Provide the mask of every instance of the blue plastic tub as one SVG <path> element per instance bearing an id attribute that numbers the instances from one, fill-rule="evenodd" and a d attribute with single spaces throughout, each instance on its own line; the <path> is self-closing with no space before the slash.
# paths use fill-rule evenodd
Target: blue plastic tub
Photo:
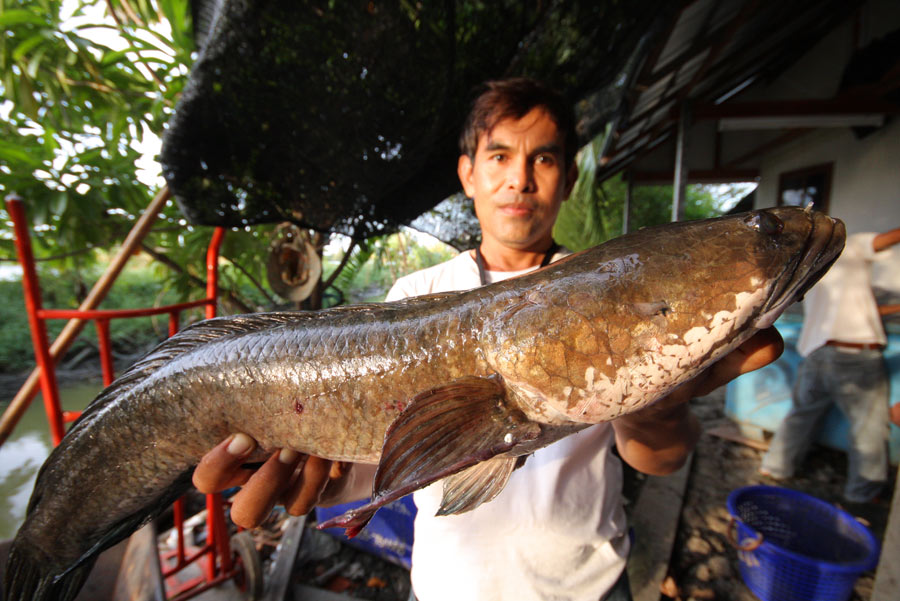
<path id="1" fill-rule="evenodd" d="M 728 496 L 727 507 L 736 528 L 736 540 L 731 540 L 738 549 L 740 574 L 748 588 L 763 601 L 845 601 L 850 597 L 855 583 L 861 573 L 874 568 L 878 562 L 879 544 L 869 530 L 849 514 L 817 498 L 794 490 L 769 486 L 750 486 L 735 490 Z"/>

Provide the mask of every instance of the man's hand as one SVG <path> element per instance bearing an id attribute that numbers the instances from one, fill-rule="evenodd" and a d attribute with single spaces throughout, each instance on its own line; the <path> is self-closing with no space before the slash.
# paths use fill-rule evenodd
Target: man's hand
<path id="1" fill-rule="evenodd" d="M 343 499 L 353 478 L 348 477 L 352 464 L 332 461 L 284 449 L 273 452 L 265 463 L 257 469 L 243 466 L 256 449 L 256 442 L 246 434 L 238 433 L 229 437 L 206 454 L 194 471 L 193 482 L 198 491 L 212 493 L 236 486 L 243 486 L 232 500 L 231 517 L 235 524 L 247 528 L 260 524 L 268 515 L 276 504 L 283 504 L 290 515 L 303 515 L 319 504 L 331 504 L 351 499 Z"/>
<path id="2" fill-rule="evenodd" d="M 617 447 L 622 458 L 637 470 L 648 474 L 665 475 L 680 468 L 696 444 L 701 430 L 699 423 L 691 411 L 688 402 L 695 397 L 706 395 L 740 375 L 760 368 L 776 360 L 783 353 L 784 344 L 780 334 L 773 327 L 760 331 L 729 354 L 711 366 L 706 371 L 647 408 L 612 421 Z"/>

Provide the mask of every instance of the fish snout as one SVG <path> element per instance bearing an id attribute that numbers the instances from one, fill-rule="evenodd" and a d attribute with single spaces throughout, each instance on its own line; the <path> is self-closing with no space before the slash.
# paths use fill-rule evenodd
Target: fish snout
<path id="1" fill-rule="evenodd" d="M 844 222 L 817 211 L 794 207 L 770 210 L 773 217 L 786 224 L 788 230 L 799 237 L 797 241 L 801 243 L 792 269 L 787 273 L 783 274 L 768 304 L 758 321 L 757 328 L 769 327 L 788 305 L 802 299 L 806 292 L 819 280 L 835 261 L 842 251 L 846 237 Z M 780 218 L 773 212 L 779 211 Z"/>

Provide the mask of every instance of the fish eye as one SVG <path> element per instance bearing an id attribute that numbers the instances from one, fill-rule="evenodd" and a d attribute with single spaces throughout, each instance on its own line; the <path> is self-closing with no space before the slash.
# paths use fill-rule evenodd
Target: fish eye
<path id="1" fill-rule="evenodd" d="M 776 216 L 768 212 L 759 212 L 748 216 L 743 222 L 753 229 L 767 235 L 778 235 L 783 231 L 784 223 Z"/>

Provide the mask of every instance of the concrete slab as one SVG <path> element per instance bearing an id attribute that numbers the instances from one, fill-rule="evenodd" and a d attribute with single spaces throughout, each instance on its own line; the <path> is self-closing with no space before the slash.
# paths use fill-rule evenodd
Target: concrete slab
<path id="1" fill-rule="evenodd" d="M 871 601 L 896 601 L 900 588 L 900 493 L 896 487 L 893 497 L 887 525 L 882 546 L 880 560 L 877 569 Z M 900 468 L 898 468 L 898 482 L 900 482 Z"/>
<path id="2" fill-rule="evenodd" d="M 693 453 L 680 470 L 667 476 L 649 476 L 641 488 L 632 517 L 631 525 L 634 530 L 635 538 L 627 568 L 634 601 L 658 601 L 661 595 L 660 586 L 667 574 L 689 475 L 693 458 Z"/>
<path id="3" fill-rule="evenodd" d="M 112 594 L 122 558 L 126 550 L 127 541 L 123 541 L 113 547 L 101 553 L 85 584 L 74 601 L 111 601 Z M 0 542 L 0 590 L 2 590 L 2 582 L 4 578 L 7 557 L 11 540 Z"/>
<path id="4" fill-rule="evenodd" d="M 262 601 L 284 601 L 291 579 L 298 551 L 302 542 L 306 520 L 306 516 L 295 516 L 290 518 L 277 548 L 277 556 L 270 573 L 265 582 L 265 591 Z"/>
<path id="5" fill-rule="evenodd" d="M 152 521 L 133 534 L 128 540 L 127 548 L 120 567 L 113 596 L 113 601 L 165 601 L 165 589 L 163 582 L 156 538 L 156 531 Z"/>
<path id="6" fill-rule="evenodd" d="M 295 584 L 292 589 L 295 600 L 312 601 L 359 601 L 359 598 L 340 593 L 338 593 L 301 584 Z"/>

